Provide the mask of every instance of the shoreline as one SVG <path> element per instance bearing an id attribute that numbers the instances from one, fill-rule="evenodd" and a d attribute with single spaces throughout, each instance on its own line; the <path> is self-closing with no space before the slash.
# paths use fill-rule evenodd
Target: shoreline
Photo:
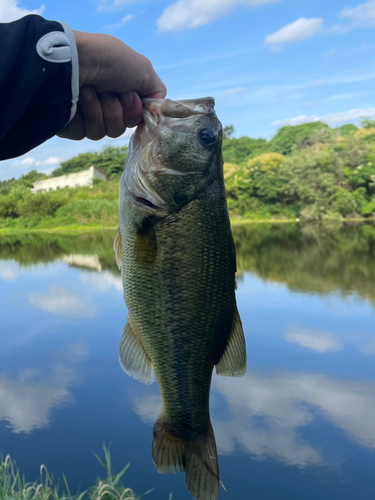
<path id="1" fill-rule="evenodd" d="M 19 229 L 5 228 L 0 228 L 0 235 L 27 233 L 41 233 L 52 234 L 56 233 L 61 234 L 74 234 L 107 231 L 113 231 L 117 230 L 117 226 L 78 226 L 59 226 L 52 228 Z M 231 219 L 231 226 L 234 227 L 259 224 L 279 224 L 296 223 L 294 224 L 303 223 L 324 223 L 322 224 L 341 222 L 339 223 L 348 222 L 368 222 L 375 223 L 375 219 L 361 218 L 352 218 L 350 219 L 328 219 L 319 221 L 313 220 L 299 220 L 291 219 L 273 220 L 265 219 L 267 220 L 258 219 Z"/>

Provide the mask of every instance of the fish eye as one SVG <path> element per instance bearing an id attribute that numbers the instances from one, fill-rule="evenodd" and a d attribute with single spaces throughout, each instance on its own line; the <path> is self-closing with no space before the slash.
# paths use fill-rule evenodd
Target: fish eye
<path id="1" fill-rule="evenodd" d="M 205 145 L 209 145 L 214 143 L 216 139 L 217 135 L 217 133 L 212 129 L 204 128 L 199 130 L 198 135 L 199 140 Z"/>

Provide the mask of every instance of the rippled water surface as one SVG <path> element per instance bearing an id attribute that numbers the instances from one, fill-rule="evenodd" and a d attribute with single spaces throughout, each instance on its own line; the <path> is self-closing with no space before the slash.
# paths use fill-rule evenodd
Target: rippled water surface
<path id="1" fill-rule="evenodd" d="M 221 499 L 286 500 L 369 500 L 375 497 L 375 228 L 371 224 L 338 226 L 259 225 L 234 229 L 238 266 L 238 303 L 244 326 L 248 352 L 248 372 L 240 379 L 213 376 L 211 396 L 211 413 L 218 446 L 222 480 L 228 491 L 219 493 Z M 44 463 L 57 478 L 65 474 L 73 491 L 88 487 L 101 471 L 92 453 L 100 453 L 101 444 L 111 442 L 113 465 L 118 472 L 129 461 L 132 465 L 124 477 L 125 484 L 140 494 L 154 487 L 149 500 L 167 499 L 172 491 L 174 499 L 189 500 L 183 474 L 163 476 L 156 473 L 151 457 L 152 425 L 160 410 L 158 385 L 144 386 L 125 375 L 118 364 L 117 351 L 127 313 L 123 300 L 120 276 L 115 264 L 112 249 L 114 233 L 91 234 L 0 236 L 0 453 L 11 454 L 30 481 L 38 476 L 40 463 Z"/>

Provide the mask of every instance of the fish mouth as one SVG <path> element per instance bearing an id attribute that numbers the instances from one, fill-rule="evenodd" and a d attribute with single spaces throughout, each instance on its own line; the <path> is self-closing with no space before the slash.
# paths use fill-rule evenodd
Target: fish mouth
<path id="1" fill-rule="evenodd" d="M 149 200 L 148 199 L 137 196 L 135 196 L 134 201 L 139 204 L 152 209 L 155 210 L 160 210 L 163 208 L 154 204 Z"/>
<path id="2" fill-rule="evenodd" d="M 197 99 L 174 101 L 170 99 L 166 99 L 146 98 L 142 99 L 143 109 L 143 115 L 144 123 L 152 129 L 156 126 L 162 124 L 165 126 L 173 126 L 173 120 L 179 120 L 206 114 L 214 110 L 215 100 L 211 97 Z"/>

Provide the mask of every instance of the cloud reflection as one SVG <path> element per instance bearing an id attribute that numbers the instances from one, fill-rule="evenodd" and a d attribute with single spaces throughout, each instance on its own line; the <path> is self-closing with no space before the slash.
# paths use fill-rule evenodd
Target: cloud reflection
<path id="1" fill-rule="evenodd" d="M 118 291 L 122 291 L 123 287 L 121 277 L 121 275 L 117 276 L 108 271 L 103 271 L 98 273 L 87 273 L 85 272 L 80 274 L 80 280 L 84 283 L 89 285 L 100 291 L 105 291 L 113 287 Z"/>
<path id="2" fill-rule="evenodd" d="M 19 273 L 19 268 L 14 262 L 10 261 L 0 261 L 0 278 L 5 280 L 12 281 L 16 279 L 18 277 Z"/>
<path id="3" fill-rule="evenodd" d="M 329 352 L 335 352 L 343 350 L 343 345 L 340 338 L 328 333 L 324 332 L 309 330 L 302 330 L 300 331 L 293 331 L 285 333 L 285 341 L 293 343 L 297 343 L 303 347 L 322 353 Z"/>
<path id="4" fill-rule="evenodd" d="M 67 403 L 73 403 L 74 399 L 69 391 L 69 387 L 78 380 L 78 375 L 75 365 L 89 356 L 88 347 L 83 341 L 66 347 L 58 356 L 64 361 L 54 363 L 50 372 L 37 368 L 27 368 L 21 371 L 16 379 L 10 379 L 0 372 L 0 420 L 5 420 L 9 423 L 9 427 L 16 433 L 30 433 L 35 430 L 47 427 L 50 421 L 52 409 Z"/>
<path id="5" fill-rule="evenodd" d="M 96 309 L 83 303 L 80 296 L 72 293 L 68 289 L 52 286 L 48 293 L 33 293 L 28 295 L 29 303 L 35 306 L 50 313 L 72 317 L 81 317 L 90 318 L 96 316 Z"/>
<path id="6" fill-rule="evenodd" d="M 222 395 L 225 400 L 226 418 L 217 418 L 215 409 L 224 404 L 221 399 L 216 398 L 211 412 L 219 453 L 233 453 L 238 447 L 259 458 L 273 457 L 292 465 L 305 466 L 325 463 L 324 450 L 303 438 L 302 429 L 312 424 L 319 414 L 333 425 L 345 432 L 348 437 L 358 444 L 368 448 L 375 448 L 375 384 L 337 379 L 324 375 L 293 372 L 281 372 L 271 377 L 263 376 L 253 371 L 240 379 L 214 376 L 212 386 L 214 393 Z M 144 398 L 136 398 L 133 403 L 133 408 L 143 421 L 153 424 L 161 409 L 160 398 L 156 396 L 149 396 Z"/>

